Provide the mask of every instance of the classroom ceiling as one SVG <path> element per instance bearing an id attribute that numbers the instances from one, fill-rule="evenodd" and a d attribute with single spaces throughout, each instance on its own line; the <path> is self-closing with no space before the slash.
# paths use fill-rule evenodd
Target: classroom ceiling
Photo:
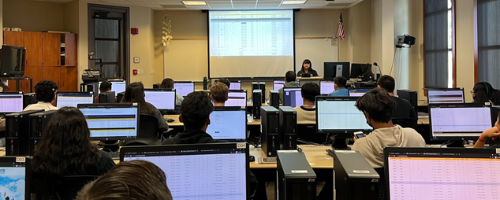
<path id="1" fill-rule="evenodd" d="M 307 0 L 302 4 L 287 4 L 282 2 L 293 1 L 298 1 L 296 0 L 204 0 L 207 5 L 199 6 L 188 6 L 183 4 L 181 0 L 88 0 L 89 2 L 104 3 L 114 5 L 120 5 L 122 6 L 131 5 L 148 7 L 155 10 L 249 10 L 284 9 L 344 9 L 356 5 L 364 0 L 336 0 L 332 1 L 318 0 Z M 73 1 L 74 0 L 36 0 L 39 1 L 65 3 Z"/>

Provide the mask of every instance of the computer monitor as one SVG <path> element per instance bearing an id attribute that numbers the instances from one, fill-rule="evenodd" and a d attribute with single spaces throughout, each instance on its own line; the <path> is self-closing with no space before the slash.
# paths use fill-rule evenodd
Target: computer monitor
<path id="1" fill-rule="evenodd" d="M 218 139 L 232 141 L 245 141 L 247 136 L 246 127 L 247 126 L 246 109 L 238 106 L 234 106 L 230 107 L 214 107 L 214 111 L 210 115 L 210 119 L 211 123 L 208 125 L 206 132 L 211 135 L 214 139 Z"/>
<path id="2" fill-rule="evenodd" d="M 427 90 L 428 104 L 452 103 L 463 103 L 465 102 L 464 95 L 464 89 L 462 88 L 448 88 L 434 89 L 429 88 Z"/>
<path id="3" fill-rule="evenodd" d="M 230 84 L 229 90 L 241 90 L 241 81 L 231 81 Z"/>
<path id="4" fill-rule="evenodd" d="M 367 64 L 352 63 L 351 65 L 351 69 L 350 78 L 358 78 L 358 77 L 363 75 L 363 68 L 364 70 L 367 66 Z"/>
<path id="5" fill-rule="evenodd" d="M 500 155 L 496 149 L 442 148 L 401 148 L 387 147 L 384 149 L 385 163 L 385 182 L 388 193 L 387 198 L 392 200 L 399 199 L 423 199 L 430 200 L 453 199 L 470 199 L 493 200 L 499 199 L 499 195 L 500 185 L 497 176 L 500 172 L 496 170 L 500 163 Z"/>
<path id="6" fill-rule="evenodd" d="M 31 158 L 27 157 L 2 156 L 0 159 L 0 196 L 2 199 L 19 200 L 25 200 L 31 199 L 29 190 L 31 186 Z"/>
<path id="7" fill-rule="evenodd" d="M 294 88 L 290 87 L 291 88 L 284 88 L 283 97 L 284 102 L 283 103 L 284 106 L 299 107 L 303 105 L 303 99 L 301 93 L 301 88 L 293 87 Z"/>
<path id="8" fill-rule="evenodd" d="M 349 92 L 349 96 L 352 97 L 361 97 L 366 93 L 372 90 L 371 88 L 353 88 L 351 89 L 350 87 Z"/>
<path id="9" fill-rule="evenodd" d="M 92 139 L 109 140 L 113 140 L 128 139 L 137 137 L 139 126 L 139 103 L 122 103 L 116 104 L 78 104 L 78 107 L 85 117 L 90 131 L 90 136 Z"/>
<path id="10" fill-rule="evenodd" d="M 478 104 L 469 103 L 465 104 L 429 104 L 429 121 L 431 136 L 434 139 L 460 140 L 465 139 L 476 139 L 480 136 L 482 132 L 492 127 L 493 126 L 491 118 L 491 108 L 488 106 Z"/>
<path id="11" fill-rule="evenodd" d="M 186 96 L 190 93 L 194 92 L 195 88 L 195 86 L 194 82 L 190 81 L 192 82 L 174 82 L 174 88 L 177 90 L 175 91 L 185 97 Z"/>
<path id="12" fill-rule="evenodd" d="M 335 91 L 335 86 L 334 88 L 335 84 L 334 81 L 320 81 L 320 94 L 325 95 L 331 94 L 330 93 Z"/>
<path id="13" fill-rule="evenodd" d="M 24 107 L 23 106 L 24 100 L 23 102 L 24 95 L 23 97 L 23 92 L 1 92 L 0 95 L 0 113 L 5 114 L 10 113 L 14 113 L 23 111 Z"/>
<path id="14" fill-rule="evenodd" d="M 349 138 L 353 135 L 350 134 L 357 131 L 369 131 L 373 129 L 368 125 L 364 114 L 355 105 L 358 98 L 354 97 L 336 97 L 316 96 L 316 115 L 317 133 L 344 133 L 348 135 L 344 135 Z"/>
<path id="15" fill-rule="evenodd" d="M 228 99 L 225 103 L 225 106 L 233 106 L 246 107 L 247 105 L 247 91 L 245 90 L 230 90 L 228 93 Z"/>
<path id="16" fill-rule="evenodd" d="M 285 81 L 283 80 L 274 80 L 273 83 L 273 90 L 278 90 L 284 87 Z"/>
<path id="17" fill-rule="evenodd" d="M 176 91 L 171 89 L 146 89 L 144 90 L 145 96 L 145 101 L 155 106 L 158 110 L 162 111 L 173 110 L 175 109 L 176 101 Z"/>
<path id="18" fill-rule="evenodd" d="M 217 144 L 201 144 L 179 145 L 151 146 L 122 147 L 120 151 L 120 161 L 145 160 L 153 163 L 163 170 L 167 176 L 167 184 L 174 199 L 249 199 L 249 166 L 248 157 L 249 151 L 248 144 L 244 143 L 219 143 Z"/>
<path id="19" fill-rule="evenodd" d="M 324 62 L 324 80 L 326 80 L 333 81 L 335 77 L 342 76 L 346 78 L 347 79 L 349 79 L 349 76 L 350 62 Z"/>
<path id="20" fill-rule="evenodd" d="M 112 85 L 111 87 L 111 91 L 114 91 L 116 95 L 117 94 L 121 92 L 124 92 L 126 89 L 126 82 L 125 80 L 123 81 L 110 81 Z M 100 86 L 102 82 L 101 80 L 98 85 L 98 87 L 97 92 L 98 90 L 100 94 Z"/>
<path id="21" fill-rule="evenodd" d="M 67 107 L 77 107 L 78 104 L 91 104 L 95 101 L 94 100 L 93 92 L 57 92 L 56 104 L 58 108 Z"/>
<path id="22" fill-rule="evenodd" d="M 117 99 L 115 95 L 116 93 L 113 91 L 108 91 L 110 92 L 100 93 L 99 96 L 99 103 L 116 103 L 117 101 Z"/>

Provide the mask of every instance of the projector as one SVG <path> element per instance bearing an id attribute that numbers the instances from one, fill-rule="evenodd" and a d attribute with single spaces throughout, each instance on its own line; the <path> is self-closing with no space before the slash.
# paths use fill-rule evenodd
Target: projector
<path id="1" fill-rule="evenodd" d="M 400 36 L 397 36 L 397 43 L 396 47 L 398 48 L 402 48 L 403 46 L 403 44 L 405 44 L 409 46 L 408 48 L 409 48 L 413 45 L 415 44 L 415 37 L 408 35 L 404 35 Z"/>

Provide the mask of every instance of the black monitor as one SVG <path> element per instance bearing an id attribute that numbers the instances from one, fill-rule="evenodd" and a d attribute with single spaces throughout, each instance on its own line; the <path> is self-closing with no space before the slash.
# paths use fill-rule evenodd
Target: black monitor
<path id="1" fill-rule="evenodd" d="M 349 97 L 361 97 L 366 93 L 372 90 L 372 88 L 349 88 Z"/>
<path id="2" fill-rule="evenodd" d="M 465 103 L 464 90 L 463 88 L 429 88 L 427 90 L 428 104 L 432 104 L 451 103 Z"/>
<path id="3" fill-rule="evenodd" d="M 285 87 L 283 90 L 283 100 L 284 100 L 283 104 L 284 106 L 299 107 L 303 105 L 303 99 L 301 95 L 301 88 L 297 87 Z"/>
<path id="4" fill-rule="evenodd" d="M 185 97 L 186 96 L 190 93 L 194 92 L 195 90 L 195 85 L 193 81 L 178 81 L 174 82 L 174 88 L 177 90 L 175 91 Z"/>
<path id="5" fill-rule="evenodd" d="M 352 63 L 351 65 L 351 69 L 350 78 L 358 78 L 358 77 L 363 75 L 363 69 L 367 67 L 366 66 L 367 64 Z"/>
<path id="6" fill-rule="evenodd" d="M 95 101 L 94 100 L 93 92 L 57 92 L 56 104 L 58 108 L 67 107 L 77 107 L 78 104 L 91 104 Z"/>
<path id="7" fill-rule="evenodd" d="M 1 114 L 14 113 L 23 111 L 24 107 L 24 103 L 23 99 L 24 97 L 23 92 L 1 92 L 0 95 L 0 112 Z"/>
<path id="8" fill-rule="evenodd" d="M 320 94 L 325 95 L 327 95 L 335 91 L 335 86 L 334 88 L 335 84 L 334 81 L 326 81 L 322 80 L 321 82 L 320 80 Z"/>
<path id="9" fill-rule="evenodd" d="M 348 79 L 349 79 L 349 74 L 350 62 L 324 62 L 324 80 L 333 81 L 335 77 L 342 76 Z"/>
<path id="10" fill-rule="evenodd" d="M 229 90 L 241 90 L 241 81 L 237 80 L 239 81 L 231 81 L 230 84 Z"/>
<path id="11" fill-rule="evenodd" d="M 114 91 L 115 93 L 116 94 L 121 92 L 125 92 L 126 88 L 127 85 L 125 80 L 121 81 L 110 81 L 111 85 L 111 91 Z M 102 82 L 100 81 L 98 85 L 98 87 L 96 91 L 99 91 L 100 94 L 100 86 Z"/>
<path id="12" fill-rule="evenodd" d="M 247 91 L 245 90 L 229 90 L 228 95 L 228 99 L 225 103 L 225 106 L 233 106 L 246 107 L 247 105 Z"/>
<path id="13" fill-rule="evenodd" d="M 33 104 L 37 104 L 38 102 L 38 100 L 36 98 L 36 94 L 34 93 L 28 93 L 23 95 L 23 107 L 25 108 L 29 105 Z"/>
<path id="14" fill-rule="evenodd" d="M 24 75 L 25 67 L 26 48 L 24 47 L 2 45 L 2 49 L 0 50 L 1 54 L 0 72 L 0 76 L 5 77 L 21 77 Z"/>
<path id="15" fill-rule="evenodd" d="M 19 200 L 30 199 L 31 175 L 31 158 L 27 157 L 4 156 L 0 158 L 0 196 L 2 199 Z"/>
<path id="16" fill-rule="evenodd" d="M 210 123 L 207 128 L 206 132 L 211 135 L 215 139 L 225 140 L 232 141 L 245 141 L 247 137 L 247 129 L 246 131 L 247 124 L 247 120 L 246 109 L 239 106 L 232 106 L 230 107 L 214 107 L 214 111 L 210 115 Z"/>
<path id="17" fill-rule="evenodd" d="M 99 103 L 116 103 L 116 98 L 115 93 L 114 91 L 110 91 L 105 93 L 100 93 L 99 96 Z"/>
<path id="18" fill-rule="evenodd" d="M 285 81 L 286 80 L 274 80 L 273 83 L 273 90 L 278 90 L 284 87 Z"/>
<path id="19" fill-rule="evenodd" d="M 331 133 L 340 134 L 337 136 L 341 137 L 348 138 L 352 137 L 352 133 L 358 131 L 362 131 L 367 132 L 372 130 L 372 127 L 367 124 L 365 116 L 355 105 L 358 98 L 352 97 L 334 97 L 316 96 L 316 115 L 317 133 Z"/>
<path id="20" fill-rule="evenodd" d="M 247 143 L 219 143 L 217 144 L 166 145 L 164 146 L 147 146 L 125 147 L 121 148 L 120 153 L 120 161 L 144 160 L 152 162 L 164 171 L 167 176 L 167 184 L 171 192 L 173 199 L 239 199 L 244 200 L 249 199 L 249 164 L 248 160 L 249 148 Z"/>
<path id="21" fill-rule="evenodd" d="M 139 120 L 140 112 L 138 103 L 122 103 L 118 104 L 79 104 L 78 107 L 85 117 L 90 131 L 90 136 L 92 139 L 107 140 L 111 140 L 128 139 L 137 137 L 139 126 Z"/>
<path id="22" fill-rule="evenodd" d="M 497 149 L 447 148 L 401 148 L 387 147 L 384 149 L 385 165 L 385 180 L 388 200 L 403 199 L 423 199 L 430 200 L 453 199 L 472 199 L 493 200 L 499 199 L 498 191 L 500 187 L 497 176 L 498 170 L 496 170 L 500 163 L 500 155 Z"/>
<path id="23" fill-rule="evenodd" d="M 158 110 L 162 111 L 173 110 L 175 109 L 176 101 L 176 90 L 168 89 L 146 89 L 144 90 L 145 96 L 145 101 L 155 106 Z"/>
<path id="24" fill-rule="evenodd" d="M 429 104 L 429 122 L 431 135 L 432 139 L 441 140 L 439 139 L 452 140 L 476 139 L 480 136 L 482 132 L 492 127 L 493 126 L 491 118 L 491 108 L 485 105 L 469 103 L 464 104 Z"/>
<path id="25" fill-rule="evenodd" d="M 397 94 L 399 98 L 407 100 L 412 106 L 414 108 L 415 112 L 415 114 L 418 114 L 418 95 L 417 91 L 405 90 L 397 90 Z"/>

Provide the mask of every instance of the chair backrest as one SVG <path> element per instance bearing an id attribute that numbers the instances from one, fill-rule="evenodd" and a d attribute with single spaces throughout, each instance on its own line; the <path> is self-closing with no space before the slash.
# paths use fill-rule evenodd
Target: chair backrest
<path id="1" fill-rule="evenodd" d="M 392 119 L 393 124 L 397 124 L 404 128 L 410 128 L 417 129 L 418 121 L 417 119 L 407 118 L 398 118 L 396 119 Z"/>
<path id="2" fill-rule="evenodd" d="M 378 173 L 380 178 L 379 179 L 379 200 L 386 200 L 387 198 L 386 199 L 387 194 L 387 190 L 385 180 L 385 168 L 383 167 L 381 168 L 374 168 L 377 173 Z"/>
<path id="3" fill-rule="evenodd" d="M 79 191 L 88 183 L 98 178 L 98 176 L 92 175 L 74 175 L 72 176 L 66 176 L 62 178 L 61 186 L 59 191 L 58 192 L 59 199 L 75 199 Z"/>
<path id="4" fill-rule="evenodd" d="M 161 135 L 159 133 L 158 119 L 154 116 L 145 114 L 141 114 L 140 116 L 139 123 L 139 131 L 136 139 L 134 140 L 129 140 L 125 141 L 122 145 L 157 145 L 160 143 L 160 139 Z"/>

